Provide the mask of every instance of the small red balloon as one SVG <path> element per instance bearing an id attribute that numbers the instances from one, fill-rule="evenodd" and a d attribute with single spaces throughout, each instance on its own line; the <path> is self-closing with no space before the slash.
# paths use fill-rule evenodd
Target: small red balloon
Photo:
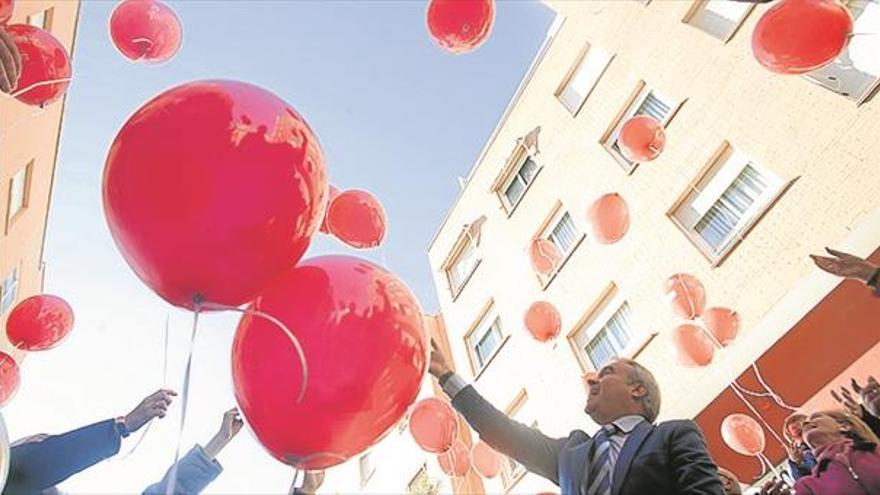
<path id="1" fill-rule="evenodd" d="M 418 445 L 427 452 L 434 453 L 443 453 L 450 449 L 458 433 L 458 422 L 455 412 L 449 404 L 437 398 L 432 397 L 421 400 L 415 406 L 410 416 L 409 423 L 410 432 Z"/>
<path id="2" fill-rule="evenodd" d="M 755 419 L 745 414 L 738 413 L 729 415 L 722 420 L 721 431 L 723 440 L 731 449 L 743 455 L 750 456 L 756 456 L 762 453 L 765 448 L 765 434 L 763 429 Z"/>
<path id="3" fill-rule="evenodd" d="M 680 273 L 668 278 L 664 285 L 664 292 L 675 314 L 685 319 L 692 320 L 701 315 L 705 307 L 706 299 L 705 290 L 702 284 L 697 278 L 692 275 L 684 273 Z"/>
<path id="4" fill-rule="evenodd" d="M 456 440 L 452 447 L 445 453 L 438 455 L 438 461 L 442 471 L 452 477 L 464 477 L 469 471 L 471 462 L 469 448 L 460 440 Z"/>
<path id="5" fill-rule="evenodd" d="M 706 366 L 711 363 L 714 356 L 715 346 L 706 334 L 704 330 L 697 326 L 692 324 L 682 324 L 674 329 L 671 337 L 673 346 L 675 347 L 679 363 L 689 367 Z"/>
<path id="6" fill-rule="evenodd" d="M 235 336 L 232 352 L 232 372 L 235 395 L 241 411 L 258 440 L 278 460 L 300 469 L 317 470 L 341 463 L 372 446 L 397 424 L 417 397 L 427 364 L 427 340 L 424 332 L 421 308 L 409 288 L 392 274 L 365 260 L 347 256 L 326 256 L 307 260 L 283 274 L 252 303 L 250 308 L 274 316 L 295 333 L 302 346 L 309 369 L 302 401 L 297 400 L 304 381 L 298 354 L 286 334 L 267 321 L 248 315 L 242 318 Z"/>
<path id="7" fill-rule="evenodd" d="M 439 46 L 450 53 L 459 54 L 470 52 L 478 48 L 488 37 L 491 31 L 495 14 L 494 0 L 430 0 L 427 12 L 427 24 L 431 36 Z"/>
<path id="8" fill-rule="evenodd" d="M 562 255 L 558 248 L 554 243 L 547 239 L 541 238 L 537 238 L 532 240 L 530 247 L 530 256 L 534 270 L 543 275 L 550 275 L 553 271 L 557 269 L 562 259 Z"/>
<path id="9" fill-rule="evenodd" d="M 629 160 L 635 162 L 645 162 L 653 160 L 658 157 L 664 148 L 666 140 L 665 132 L 661 123 L 649 115 L 638 115 L 629 119 L 620 130 L 618 137 L 618 146 L 625 157 Z"/>
<path id="10" fill-rule="evenodd" d="M 74 321 L 74 315 L 71 307 L 64 299 L 53 295 L 44 294 L 30 297 L 18 303 L 8 317 L 6 325 L 7 336 L 12 344 L 18 348 L 30 351 L 40 351 L 50 349 L 59 344 L 72 330 Z"/>
<path id="11" fill-rule="evenodd" d="M 20 368 L 14 359 L 8 353 L 0 352 L 0 406 L 4 406 L 10 402 L 18 389 L 20 382 Z"/>
<path id="12" fill-rule="evenodd" d="M 292 107 L 270 92 L 246 83 L 227 81 L 197 81 L 169 89 L 139 108 L 120 130 L 110 148 L 104 170 L 103 193 L 105 213 L 113 238 L 129 265 L 147 286 L 175 306 L 192 308 L 197 299 L 234 306 L 253 300 L 272 280 L 299 261 L 319 225 L 327 188 L 323 155 L 316 137 L 305 121 Z"/>
<path id="13" fill-rule="evenodd" d="M 473 466 L 476 472 L 485 478 L 490 479 L 498 475 L 501 469 L 502 463 L 501 455 L 482 440 L 474 445 L 471 455 Z"/>
<path id="14" fill-rule="evenodd" d="M 331 184 L 329 187 L 329 194 L 327 204 L 322 222 L 319 228 L 320 232 L 327 234 L 331 234 L 327 220 L 327 214 L 331 205 L 333 201 L 340 193 L 339 189 Z"/>
<path id="15" fill-rule="evenodd" d="M 752 50 L 757 60 L 766 68 L 774 72 L 784 74 L 801 74 L 818 69 L 832 62 L 846 48 L 853 29 L 853 20 L 845 5 L 837 0 L 781 0 L 765 12 L 756 25 L 752 34 Z"/>
<path id="16" fill-rule="evenodd" d="M 11 18 L 14 8 L 14 0 L 0 0 L 0 24 L 6 24 Z"/>
<path id="17" fill-rule="evenodd" d="M 628 206 L 625 200 L 617 193 L 610 193 L 602 196 L 592 203 L 587 213 L 588 221 L 595 239 L 602 244 L 612 244 L 622 239 L 628 231 L 630 219 Z"/>
<path id="18" fill-rule="evenodd" d="M 721 307 L 714 307 L 705 310 L 701 317 L 702 322 L 706 328 L 722 346 L 726 346 L 732 343 L 738 335 L 740 324 L 740 316 L 734 311 L 730 309 Z"/>
<path id="19" fill-rule="evenodd" d="M 526 312 L 524 318 L 526 328 L 534 338 L 540 342 L 546 342 L 557 337 L 561 329 L 561 317 L 558 311 L 551 303 L 544 301 L 537 301 L 530 306 Z"/>
<path id="20" fill-rule="evenodd" d="M 142 61 L 157 63 L 168 61 L 177 53 L 182 41 L 182 29 L 180 21 L 172 9 L 160 0 L 123 0 L 113 11 L 110 21 L 110 32 L 113 43 L 123 56 L 135 62 Z"/>
<path id="21" fill-rule="evenodd" d="M 387 228 L 387 221 L 385 211 L 378 199 L 369 192 L 361 190 L 349 190 L 341 193 L 329 204 L 327 218 L 327 225 L 332 234 L 345 243 L 357 249 L 373 248 L 380 245 L 385 236 Z"/>
<path id="22" fill-rule="evenodd" d="M 61 97 L 67 89 L 71 75 L 70 59 L 67 50 L 61 42 L 47 31 L 33 26 L 22 24 L 13 24 L 5 28 L 10 35 L 21 56 L 22 66 L 17 87 L 13 93 L 16 99 L 28 105 L 43 106 L 53 102 Z"/>

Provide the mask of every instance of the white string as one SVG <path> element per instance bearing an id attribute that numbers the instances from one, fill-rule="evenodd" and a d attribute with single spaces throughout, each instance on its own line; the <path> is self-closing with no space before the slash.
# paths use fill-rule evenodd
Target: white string
<path id="1" fill-rule="evenodd" d="M 798 411 L 799 409 L 788 404 L 768 385 L 762 376 L 755 361 L 751 365 L 753 369 L 759 382 L 764 388 L 771 396 L 776 403 L 780 406 L 784 408 L 788 409 L 792 411 Z"/>
<path id="2" fill-rule="evenodd" d="M 35 88 L 53 84 L 62 83 L 66 83 L 71 81 L 70 77 L 66 78 L 61 78 L 52 80 L 40 81 L 32 84 L 26 87 L 9 94 L 1 93 L 0 94 L 1 95 L 7 98 L 15 98 Z"/>
<path id="3" fill-rule="evenodd" d="M 169 476 L 169 480 L 166 486 L 165 495 L 173 495 L 176 486 L 178 471 L 178 463 L 180 456 L 180 452 L 182 441 L 182 436 L 185 423 L 188 402 L 192 360 L 194 349 L 194 345 L 198 326 L 199 314 L 201 310 L 201 303 L 198 295 L 194 303 L 194 318 L 189 353 L 185 370 L 181 399 L 182 404 L 181 417 L 177 444 L 174 461 Z"/>

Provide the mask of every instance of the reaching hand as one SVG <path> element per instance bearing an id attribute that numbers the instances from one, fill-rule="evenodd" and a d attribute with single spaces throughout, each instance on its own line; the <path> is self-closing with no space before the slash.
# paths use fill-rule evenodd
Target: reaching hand
<path id="1" fill-rule="evenodd" d="M 862 410 L 858 402 L 852 394 L 848 390 L 841 386 L 841 396 L 832 389 L 831 392 L 832 398 L 847 410 L 848 412 L 861 419 L 862 417 Z"/>
<path id="2" fill-rule="evenodd" d="M 20 54 L 10 35 L 0 25 L 0 91 L 6 93 L 10 93 L 16 89 L 21 71 L 22 63 Z"/>
<path id="3" fill-rule="evenodd" d="M 767 481 L 762 487 L 758 495 L 793 495 L 792 491 L 783 481 L 774 479 L 773 480 Z"/>
<path id="4" fill-rule="evenodd" d="M 441 376 L 450 371 L 448 364 L 437 343 L 432 338 L 431 343 L 432 349 L 430 359 L 429 371 L 434 377 L 439 379 Z"/>
<path id="5" fill-rule="evenodd" d="M 126 416 L 124 418 L 124 423 L 127 430 L 132 433 L 138 430 L 151 420 L 157 417 L 162 418 L 166 415 L 168 407 L 177 393 L 168 389 L 160 389 L 160 390 L 148 396 Z"/>
<path id="6" fill-rule="evenodd" d="M 877 267 L 866 260 L 850 254 L 834 250 L 826 247 L 826 251 L 834 257 L 810 255 L 816 265 L 824 271 L 837 276 L 867 282 L 877 269 Z"/>
<path id="7" fill-rule="evenodd" d="M 869 376 L 867 383 L 864 387 L 855 386 L 859 388 L 858 393 L 867 412 L 876 417 L 880 418 L 880 384 L 873 376 Z"/>
<path id="8" fill-rule="evenodd" d="M 243 426 L 243 421 L 237 408 L 232 408 L 224 413 L 220 429 L 218 435 L 226 441 L 230 441 L 241 429 Z"/>

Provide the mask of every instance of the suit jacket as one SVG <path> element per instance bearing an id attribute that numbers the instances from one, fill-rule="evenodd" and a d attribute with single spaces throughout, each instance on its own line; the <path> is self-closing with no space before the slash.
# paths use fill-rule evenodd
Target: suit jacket
<path id="1" fill-rule="evenodd" d="M 630 432 L 616 462 L 612 477 L 612 495 L 724 495 L 717 468 L 708 453 L 704 439 L 696 424 L 688 420 L 679 420 L 653 425 L 644 420 Z M 579 430 L 572 431 L 567 438 L 550 438 L 539 431 L 512 420 L 479 395 L 472 386 L 466 386 L 453 399 L 453 405 L 479 434 L 481 439 L 500 452 L 524 465 L 527 469 L 552 481 L 560 487 L 563 495 L 585 495 L 589 485 L 588 464 L 594 450 L 594 444 L 590 436 Z"/>

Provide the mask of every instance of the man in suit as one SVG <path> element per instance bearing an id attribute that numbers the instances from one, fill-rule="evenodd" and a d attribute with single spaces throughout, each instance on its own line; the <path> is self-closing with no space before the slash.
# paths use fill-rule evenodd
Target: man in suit
<path id="1" fill-rule="evenodd" d="M 567 438 L 554 439 L 510 419 L 482 397 L 458 375 L 452 373 L 436 343 L 432 342 L 430 373 L 437 378 L 444 391 L 452 400 L 453 405 L 479 434 L 481 439 L 500 452 L 524 465 L 527 469 L 556 483 L 564 495 L 723 495 L 724 491 L 715 465 L 708 453 L 701 432 L 691 420 L 680 420 L 654 424 L 660 408 L 660 390 L 652 374 L 636 362 L 628 359 L 617 359 L 586 380 L 589 390 L 585 411 L 602 428 L 592 437 L 580 430 L 572 431 Z"/>

